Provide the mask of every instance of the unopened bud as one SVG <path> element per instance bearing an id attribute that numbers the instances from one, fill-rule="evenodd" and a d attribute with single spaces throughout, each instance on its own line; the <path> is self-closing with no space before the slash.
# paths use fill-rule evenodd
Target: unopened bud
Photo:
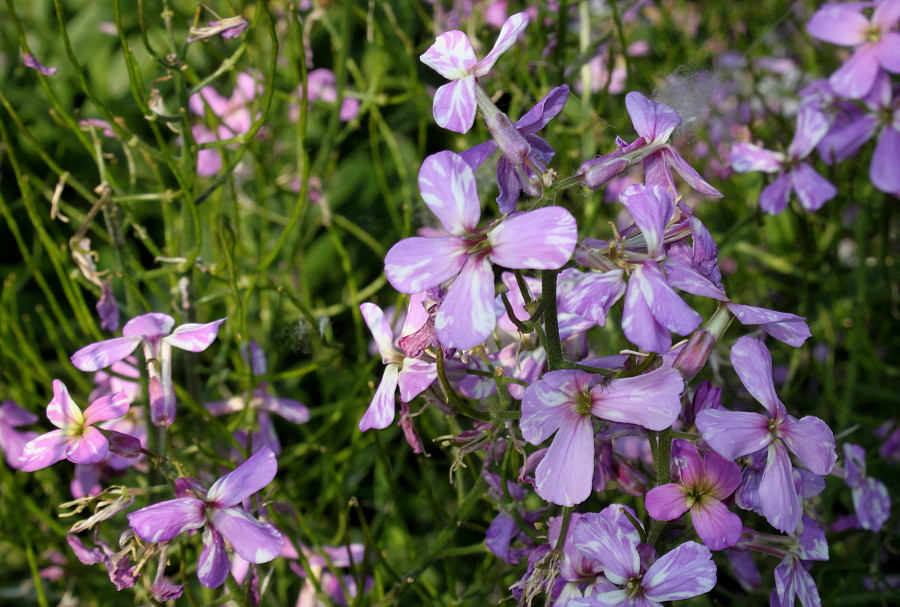
<path id="1" fill-rule="evenodd" d="M 699 373 L 706 364 L 716 342 L 715 336 L 706 329 L 701 329 L 694 332 L 673 363 L 673 367 L 679 370 L 684 377 L 685 381 L 689 381 Z"/>
<path id="2" fill-rule="evenodd" d="M 515 166 L 521 166 L 524 159 L 531 151 L 531 147 L 509 118 L 503 113 L 499 111 L 495 113 L 484 114 L 484 118 L 486 125 L 503 156 Z"/>
<path id="3" fill-rule="evenodd" d="M 691 402 L 685 406 L 684 415 L 686 428 L 693 426 L 696 417 L 701 411 L 709 409 L 718 409 L 720 405 L 722 389 L 714 386 L 708 381 L 704 381 L 697 386 L 694 392 L 693 397 Z"/>
<path id="4" fill-rule="evenodd" d="M 580 179 L 582 185 L 592 190 L 596 190 L 605 185 L 616 176 L 627 170 L 631 163 L 629 159 L 620 157 L 621 151 L 618 150 L 608 155 L 586 161 L 576 172 Z"/>
<path id="5" fill-rule="evenodd" d="M 140 440 L 134 436 L 114 431 L 107 431 L 106 433 L 109 444 L 109 451 L 115 454 L 128 459 L 136 459 L 141 455 L 142 447 Z"/>

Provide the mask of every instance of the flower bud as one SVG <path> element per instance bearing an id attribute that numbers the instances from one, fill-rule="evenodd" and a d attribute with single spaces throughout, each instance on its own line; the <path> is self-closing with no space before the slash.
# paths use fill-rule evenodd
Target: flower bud
<path id="1" fill-rule="evenodd" d="M 685 420 L 685 427 L 689 428 L 693 425 L 697 415 L 702 411 L 708 409 L 718 409 L 720 405 L 722 389 L 714 386 L 708 381 L 704 381 L 697 386 L 694 392 L 692 400 L 689 404 L 685 406 L 684 414 Z"/>
<path id="2" fill-rule="evenodd" d="M 580 179 L 582 185 L 592 190 L 596 190 L 603 186 L 615 177 L 627 170 L 631 163 L 629 159 L 620 157 L 622 153 L 619 149 L 605 156 L 589 160 L 582 164 L 576 172 Z"/>
<path id="3" fill-rule="evenodd" d="M 503 156 L 515 166 L 520 166 L 531 150 L 531 147 L 509 118 L 503 113 L 498 111 L 484 114 L 484 118 L 486 125 Z"/>
<path id="4" fill-rule="evenodd" d="M 115 431 L 106 431 L 106 435 L 109 442 L 109 451 L 112 453 L 128 459 L 135 459 L 140 457 L 142 448 L 140 440 L 133 436 Z"/>
<path id="5" fill-rule="evenodd" d="M 700 329 L 692 334 L 687 344 L 683 347 L 673 363 L 673 367 L 679 370 L 682 374 L 686 382 L 691 380 L 704 368 L 716 342 L 716 337 L 706 329 Z"/>

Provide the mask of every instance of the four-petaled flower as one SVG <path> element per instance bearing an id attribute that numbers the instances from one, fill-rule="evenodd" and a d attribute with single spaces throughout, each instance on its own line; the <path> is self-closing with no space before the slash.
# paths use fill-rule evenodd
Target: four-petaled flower
<path id="1" fill-rule="evenodd" d="M 237 554 L 250 563 L 259 564 L 271 561 L 278 555 L 284 543 L 281 533 L 273 526 L 255 519 L 240 503 L 273 481 L 277 471 L 277 463 L 274 453 L 267 447 L 257 452 L 233 471 L 221 477 L 207 490 L 193 478 L 180 478 L 176 483 L 176 499 L 155 504 L 128 514 L 129 524 L 137 536 L 146 542 L 157 543 L 171 540 L 181 533 L 193 529 L 202 529 L 203 548 L 198 565 L 198 577 L 201 584 L 209 588 L 220 587 L 225 581 L 230 570 L 225 540 L 229 542 Z"/>
<path id="2" fill-rule="evenodd" d="M 47 417 L 57 429 L 33 439 L 24 446 L 19 457 L 18 469 L 29 472 L 47 467 L 63 459 L 67 459 L 77 464 L 89 464 L 101 461 L 109 450 L 109 440 L 94 425 L 98 423 L 124 417 L 130 406 L 130 402 L 123 391 L 97 399 L 83 412 L 71 398 L 65 385 L 59 380 L 53 380 L 54 396 L 47 408 Z"/>

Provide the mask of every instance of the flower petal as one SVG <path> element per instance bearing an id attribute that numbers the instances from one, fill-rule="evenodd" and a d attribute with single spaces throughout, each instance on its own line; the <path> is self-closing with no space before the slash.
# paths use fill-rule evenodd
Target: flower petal
<path id="1" fill-rule="evenodd" d="M 375 341 L 384 363 L 395 362 L 401 355 L 394 346 L 393 341 L 393 332 L 380 307 L 375 304 L 368 302 L 360 304 L 359 308 L 362 314 L 363 318 Z"/>
<path id="2" fill-rule="evenodd" d="M 709 592 L 716 584 L 716 568 L 709 548 L 689 540 L 661 557 L 651 565 L 643 577 L 641 584 L 644 588 L 644 595 L 647 599 L 658 602 L 680 600 L 697 596 Z"/>
<path id="3" fill-rule="evenodd" d="M 592 486 L 594 451 L 593 429 L 590 416 L 581 415 L 569 418 L 569 422 L 560 427 L 547 452 L 537 468 L 535 489 L 539 496 L 550 503 L 570 507 L 585 501 L 590 495 Z"/>
<path id="4" fill-rule="evenodd" d="M 900 192 L 900 172 L 897 167 L 897 160 L 900 156 L 900 132 L 889 126 L 884 128 L 877 141 L 869 173 L 870 180 L 875 187 L 884 192 L 896 194 Z"/>
<path id="5" fill-rule="evenodd" d="M 720 198 L 725 196 L 710 184 L 672 148 L 665 148 L 660 153 L 669 165 L 675 169 L 685 182 L 695 190 L 704 195 Z"/>
<path id="6" fill-rule="evenodd" d="M 217 588 L 225 582 L 229 574 L 229 561 L 223 537 L 215 529 L 208 527 L 203 531 L 203 541 L 204 547 L 199 558 L 197 575 L 202 586 L 212 589 Z"/>
<path id="7" fill-rule="evenodd" d="M 402 367 L 399 374 L 399 386 L 401 401 L 409 403 L 417 396 L 426 390 L 435 380 L 437 376 L 437 370 L 436 365 L 432 363 L 410 358 L 405 358 L 402 363 Z"/>
<path id="8" fill-rule="evenodd" d="M 743 173 L 757 171 L 772 173 L 780 170 L 785 159 L 783 154 L 765 149 L 751 143 L 739 142 L 732 146 L 729 156 L 729 162 L 734 171 L 738 173 Z"/>
<path id="9" fill-rule="evenodd" d="M 563 85 L 553 89 L 514 124 L 522 134 L 532 134 L 542 129 L 557 115 L 562 111 L 568 98 L 569 93 L 569 89 L 568 85 Z"/>
<path id="10" fill-rule="evenodd" d="M 643 298 L 656 321 L 671 331 L 681 335 L 686 335 L 694 331 L 702 321 L 702 317 L 686 303 L 682 300 L 669 284 L 656 263 L 649 262 L 636 265 L 629 288 L 633 285 L 640 289 Z"/>
<path id="11" fill-rule="evenodd" d="M 108 454 L 109 444 L 107 438 L 94 427 L 88 426 L 83 429 L 83 434 L 78 437 L 70 437 L 68 441 L 68 447 L 66 451 L 66 458 L 77 464 L 92 464 L 100 461 Z"/>
<path id="12" fill-rule="evenodd" d="M 682 119 L 675 110 L 667 106 L 652 101 L 639 92 L 631 92 L 626 95 L 626 107 L 636 132 L 649 142 L 658 141 L 667 141 L 673 130 L 682 124 Z"/>
<path id="13" fill-rule="evenodd" d="M 212 517 L 213 525 L 229 542 L 240 556 L 251 563 L 257 564 L 269 562 L 277 557 L 284 543 L 284 539 L 282 535 L 274 526 L 257 520 L 240 507 L 213 508 Z"/>
<path id="14" fill-rule="evenodd" d="M 298 424 L 308 423 L 310 417 L 310 411 L 304 404 L 296 400 L 276 397 L 270 394 L 262 394 L 259 408 L 278 415 L 288 421 Z"/>
<path id="15" fill-rule="evenodd" d="M 829 83 L 835 91 L 840 91 L 840 96 L 852 99 L 862 99 L 871 89 L 879 72 L 880 68 L 875 48 L 871 45 L 863 45 L 857 49 L 851 57 L 836 71 L 829 77 Z"/>
<path id="16" fill-rule="evenodd" d="M 54 430 L 29 441 L 23 448 L 18 460 L 16 468 L 24 472 L 30 472 L 45 468 L 65 458 L 65 454 L 68 447 L 68 438 L 63 430 Z"/>
<path id="17" fill-rule="evenodd" d="M 695 503 L 691 510 L 691 519 L 697 534 L 706 546 L 713 550 L 721 550 L 735 545 L 740 538 L 742 530 L 742 523 L 740 518 L 737 514 L 730 512 L 724 503 L 714 498 L 707 497 L 701 502 Z"/>
<path id="18" fill-rule="evenodd" d="M 509 17 L 504 24 L 492 49 L 474 68 L 473 72 L 476 76 L 481 77 L 487 75 L 501 55 L 514 45 L 524 32 L 529 22 L 529 15 L 525 12 L 520 12 Z"/>
<path id="19" fill-rule="evenodd" d="M 174 347 L 184 350 L 194 352 L 201 352 L 207 349 L 213 342 L 217 338 L 219 327 L 227 319 L 223 318 L 212 322 L 204 324 L 192 323 L 185 324 L 178 327 L 169 335 L 163 338 L 165 342 Z"/>
<path id="20" fill-rule="evenodd" d="M 792 314 L 770 310 L 763 308 L 732 303 L 727 303 L 727 307 L 743 325 L 759 325 L 767 333 L 776 339 L 794 347 L 799 347 L 812 335 L 804 318 Z"/>
<path id="21" fill-rule="evenodd" d="M 778 435 L 785 443 L 788 449 L 796 455 L 807 469 L 818 475 L 825 475 L 831 472 L 837 459 L 834 436 L 831 430 L 826 423 L 817 417 L 807 416 L 799 420 L 789 417 L 778 427 Z"/>
<path id="22" fill-rule="evenodd" d="M 392 363 L 386 366 L 379 386 L 369 406 L 360 421 L 358 426 L 361 432 L 371 429 L 383 429 L 388 427 L 393 421 L 395 414 L 395 397 L 400 369 L 400 364 Z"/>
<path id="23" fill-rule="evenodd" d="M 807 211 L 812 212 L 818 210 L 829 200 L 837 196 L 837 188 L 830 182 L 813 169 L 809 163 L 805 162 L 798 165 L 790 172 L 793 188 L 803 208 Z"/>
<path id="24" fill-rule="evenodd" d="M 862 5 L 855 5 L 835 3 L 827 3 L 815 12 L 806 27 L 810 35 L 823 41 L 842 46 L 856 46 L 865 42 L 865 36 L 870 24 L 868 19 L 861 13 Z"/>
<path id="25" fill-rule="evenodd" d="M 737 340 L 731 350 L 730 357 L 735 370 L 738 374 L 743 384 L 753 397 L 762 404 L 773 417 L 785 415 L 785 407 L 776 394 L 772 376 L 772 360 L 770 352 L 761 341 L 747 336 L 743 336 Z"/>
<path id="26" fill-rule="evenodd" d="M 802 512 L 802 504 L 793 479 L 793 470 L 787 450 L 781 442 L 775 441 L 769 445 L 766 466 L 760 481 L 759 494 L 763 514 L 772 526 L 786 533 L 792 534 L 798 526 Z"/>
<path id="27" fill-rule="evenodd" d="M 155 339 L 169 334 L 174 326 L 175 320 L 171 316 L 161 313 L 148 313 L 132 318 L 129 322 L 124 325 L 122 333 L 126 337 L 139 337 L 149 339 Z"/>
<path id="28" fill-rule="evenodd" d="M 682 485 L 672 483 L 655 487 L 648 492 L 645 497 L 645 506 L 650 517 L 656 520 L 670 521 L 680 517 L 688 510 L 688 493 Z"/>
<path id="29" fill-rule="evenodd" d="M 764 187 L 760 193 L 759 203 L 762 210 L 767 213 L 773 215 L 780 214 L 787 206 L 790 200 L 790 195 L 793 188 L 790 173 L 780 175 L 771 183 Z"/>
<path id="30" fill-rule="evenodd" d="M 274 453 L 268 448 L 264 448 L 254 454 L 234 470 L 218 479 L 210 488 L 207 495 L 207 501 L 221 508 L 226 508 L 237 504 L 271 483 L 277 472 L 278 464 Z"/>
<path id="31" fill-rule="evenodd" d="M 680 395 L 684 388 L 684 382 L 680 372 L 671 367 L 662 367 L 639 376 L 613 380 L 606 384 L 596 384 L 590 391 L 592 399 L 591 413 L 600 418 L 621 423 L 631 423 L 656 431 L 661 431 L 671 426 L 681 412 Z"/>
<path id="32" fill-rule="evenodd" d="M 486 257 L 480 259 L 476 256 L 471 256 L 451 286 L 435 317 L 435 328 L 441 343 L 449 347 L 461 349 L 468 349 L 480 344 L 490 335 L 496 325 L 496 315 L 493 304 L 494 295 L 493 274 L 490 262 Z"/>
<path id="33" fill-rule="evenodd" d="M 126 336 L 128 337 L 115 338 L 91 344 L 80 349 L 72 355 L 70 360 L 75 367 L 82 371 L 89 372 L 97 371 L 125 358 L 132 354 L 141 342 L 141 336 Z"/>
<path id="34" fill-rule="evenodd" d="M 445 151 L 426 157 L 418 174 L 418 185 L 423 200 L 448 232 L 457 236 L 469 234 L 476 228 L 480 217 L 480 204 L 473 170 L 460 155 Z"/>
<path id="35" fill-rule="evenodd" d="M 476 111 L 475 76 L 467 76 L 461 79 L 453 81 L 440 87 L 436 92 L 433 103 L 433 115 L 436 123 L 443 128 L 459 133 L 466 133 L 473 127 Z"/>
<path id="36" fill-rule="evenodd" d="M 62 429 L 76 428 L 83 426 L 85 422 L 84 416 L 81 410 L 78 406 L 71 398 L 65 385 L 62 381 L 54 379 L 53 384 L 53 391 L 54 395 L 47 407 L 46 413 L 48 418 L 55 427 Z"/>
<path id="37" fill-rule="evenodd" d="M 124 390 L 117 393 L 100 398 L 94 401 L 84 412 L 84 424 L 89 426 L 101 422 L 122 418 L 128 411 L 131 404 Z"/>
<path id="38" fill-rule="evenodd" d="M 756 452 L 765 447 L 773 440 L 768 427 L 769 418 L 761 414 L 746 412 L 736 412 L 724 410 L 712 410 L 706 409 L 697 415 L 696 424 L 706 442 L 718 453 L 728 459 L 732 460 L 740 456 Z"/>
<path id="39" fill-rule="evenodd" d="M 577 226 L 574 218 L 569 211 L 561 207 L 550 206 L 507 218 L 491 230 L 488 237 L 491 245 L 490 257 L 492 262 L 498 265 L 512 269 L 558 269 L 569 261 L 577 243 Z"/>
<path id="40" fill-rule="evenodd" d="M 440 34 L 430 48 L 420 56 L 420 60 L 426 65 L 430 67 L 449 80 L 456 80 L 462 78 L 471 73 L 477 61 L 474 51 L 468 38 L 463 32 L 454 30 Z"/>
<path id="41" fill-rule="evenodd" d="M 644 297 L 642 290 L 632 277 L 626 291 L 622 321 L 622 329 L 628 340 L 635 344 L 643 351 L 647 352 L 666 353 L 671 345 L 671 336 L 669 330 L 660 324 L 653 315 Z"/>
<path id="42" fill-rule="evenodd" d="M 201 528 L 206 522 L 204 515 L 205 503 L 194 497 L 185 497 L 158 503 L 127 514 L 127 518 L 136 535 L 146 542 L 155 543 L 170 540 L 186 530 Z"/>
<path id="43" fill-rule="evenodd" d="M 385 258 L 385 273 L 392 286 L 400 292 L 414 294 L 435 286 L 457 275 L 463 267 L 467 258 L 468 243 L 463 239 L 456 237 L 411 237 L 396 243 L 388 252 Z"/>
<path id="44" fill-rule="evenodd" d="M 559 370 L 546 373 L 541 380 L 533 383 L 526 388 L 521 405 L 520 427 L 524 440 L 534 445 L 539 445 L 562 426 L 574 424 L 575 395 L 586 386 L 593 376 L 581 370 Z"/>
<path id="45" fill-rule="evenodd" d="M 665 228 L 674 213 L 674 202 L 671 194 L 664 187 L 654 184 L 649 185 L 637 184 L 628 187 L 620 196 L 620 200 L 633 218 L 636 224 L 640 229 L 646 243 L 649 256 L 656 257 L 662 254 L 662 245 Z"/>

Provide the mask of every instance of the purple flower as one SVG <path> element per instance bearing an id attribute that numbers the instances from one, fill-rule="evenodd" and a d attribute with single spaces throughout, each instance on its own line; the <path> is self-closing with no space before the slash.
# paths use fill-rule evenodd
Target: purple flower
<path id="1" fill-rule="evenodd" d="M 127 413 L 130 403 L 123 392 L 97 399 L 83 412 L 70 397 L 66 387 L 60 380 L 53 380 L 54 397 L 47 407 L 47 417 L 57 429 L 33 439 L 24 446 L 20 455 L 17 468 L 23 471 L 30 472 L 47 467 L 65 458 L 77 464 L 88 464 L 98 462 L 104 458 L 109 450 L 109 440 L 94 425 L 100 422 L 118 419 Z"/>
<path id="2" fill-rule="evenodd" d="M 38 416 L 21 408 L 14 401 L 3 401 L 0 405 L 0 451 L 2 451 L 7 462 L 10 467 L 17 468 L 20 453 L 25 445 L 39 435 L 33 431 L 19 432 L 16 428 L 20 426 L 29 425 L 38 422 Z"/>
<path id="3" fill-rule="evenodd" d="M 310 103 L 317 101 L 332 104 L 337 101 L 338 96 L 336 83 L 337 79 L 334 72 L 326 68 L 318 68 L 309 72 L 307 79 L 307 99 Z M 357 116 L 360 108 L 359 100 L 351 97 L 343 97 L 339 114 L 339 120 L 346 122 Z M 295 105 L 291 107 L 290 119 L 295 122 L 299 117 L 299 107 Z M 302 98 L 302 89 L 297 93 Z"/>
<path id="4" fill-rule="evenodd" d="M 891 499 L 886 487 L 882 481 L 866 476 L 865 451 L 860 445 L 847 443 L 843 445 L 844 458 L 843 477 L 848 486 L 852 488 L 852 499 L 860 527 L 872 531 L 879 531 L 890 516 Z"/>
<path id="5" fill-rule="evenodd" d="M 132 565 L 129 556 L 131 551 L 130 547 L 117 552 L 113 551 L 109 545 L 95 534 L 94 541 L 96 547 L 91 549 L 86 547 L 77 535 L 71 533 L 66 536 L 67 542 L 78 560 L 85 565 L 90 565 L 101 563 L 106 566 L 110 580 L 119 591 L 134 586 L 139 575 L 136 571 L 137 567 Z"/>
<path id="6" fill-rule="evenodd" d="M 407 238 L 394 245 L 385 256 L 385 272 L 390 283 L 400 292 L 412 294 L 419 293 L 453 279 L 435 317 L 435 330 L 443 346 L 466 349 L 476 346 L 489 336 L 496 324 L 492 263 L 511 269 L 558 269 L 568 261 L 576 245 L 577 229 L 573 216 L 562 207 L 547 207 L 511 216 L 485 229 L 476 229 L 481 213 L 473 171 L 461 157 L 451 152 L 441 152 L 426 158 L 419 173 L 419 188 L 425 202 L 450 235 L 444 236 Z"/>
<path id="7" fill-rule="evenodd" d="M 869 92 L 882 68 L 893 73 L 900 73 L 900 33 L 892 30 L 900 18 L 900 4 L 894 0 L 886 0 L 876 4 L 870 20 L 862 12 L 873 3 L 855 2 L 826 4 L 817 11 L 807 24 L 807 30 L 813 37 L 834 44 L 856 48 L 852 57 L 830 77 L 829 81 L 833 89 L 843 96 L 853 99 L 860 99 Z"/>
<path id="8" fill-rule="evenodd" d="M 395 415 L 395 395 L 399 385 L 401 402 L 408 403 L 431 385 L 437 377 L 436 364 L 407 357 L 395 348 L 392 330 L 382 311 L 377 305 L 368 302 L 360 305 L 363 317 L 376 342 L 384 364 L 386 365 L 381 382 L 371 403 L 359 423 L 359 430 L 385 429 L 393 422 Z"/>
<path id="9" fill-rule="evenodd" d="M 231 138 L 249 132 L 252 127 L 253 118 L 249 106 L 255 97 L 260 86 L 253 75 L 246 73 L 239 73 L 236 78 L 236 86 L 230 99 L 226 99 L 211 86 L 206 86 L 189 98 L 189 108 L 195 115 L 204 116 L 207 107 L 222 121 L 214 133 L 202 125 L 192 126 L 192 133 L 197 143 L 208 143 Z M 198 174 L 205 177 L 213 176 L 221 170 L 222 156 L 217 149 L 203 149 L 199 151 L 197 170 Z"/>
<path id="10" fill-rule="evenodd" d="M 235 16 L 214 21 L 210 21 L 208 27 L 191 27 L 189 31 L 190 37 L 186 40 L 189 43 L 210 38 L 219 35 L 226 39 L 236 38 L 248 28 L 249 24 L 243 16 Z"/>
<path id="11" fill-rule="evenodd" d="M 540 175 L 534 175 L 532 165 L 543 173 L 556 151 L 542 138 L 534 134 L 543 128 L 557 115 L 561 112 L 568 98 L 569 86 L 563 85 L 552 90 L 512 126 L 506 131 L 491 127 L 496 121 L 485 119 L 494 138 L 461 153 L 464 160 L 475 170 L 500 147 L 502 155 L 497 164 L 496 174 L 500 192 L 497 200 L 501 214 L 508 214 L 515 209 L 522 190 L 532 196 L 540 196 Z M 509 123 L 508 119 L 503 116 L 503 123 Z M 526 155 L 531 163 L 526 162 Z"/>
<path id="12" fill-rule="evenodd" d="M 593 417 L 615 422 L 634 424 L 656 431 L 669 428 L 681 412 L 680 395 L 684 387 L 680 373 L 670 367 L 663 367 L 643 375 L 601 383 L 601 376 L 578 370 L 562 370 L 549 372 L 526 389 L 522 403 L 521 431 L 524 439 L 534 445 L 540 445 L 555 432 L 556 436 L 536 470 L 536 491 L 544 500 L 569 507 L 582 502 L 590 496 L 594 465 L 594 442 Z"/>
<path id="13" fill-rule="evenodd" d="M 832 430 L 820 419 L 809 415 L 799 420 L 787 414 L 784 404 L 777 398 L 772 377 L 772 361 L 770 353 L 762 342 L 746 336 L 739 339 L 731 350 L 731 360 L 743 384 L 754 398 L 766 408 L 770 417 L 756 413 L 721 410 L 704 410 L 698 414 L 696 424 L 704 439 L 716 452 L 729 459 L 767 449 L 767 459 L 765 469 L 759 481 L 759 497 L 762 513 L 773 526 L 782 531 L 793 532 L 799 523 L 802 512 L 800 495 L 794 482 L 792 465 L 788 452 L 792 452 L 812 473 L 819 475 L 829 474 L 837 458 Z"/>
<path id="14" fill-rule="evenodd" d="M 657 520 L 672 521 L 690 510 L 692 523 L 700 538 L 711 550 L 720 550 L 735 545 L 741 534 L 742 524 L 740 518 L 729 510 L 722 500 L 730 496 L 741 483 L 741 472 L 737 464 L 725 459 L 716 453 L 709 453 L 702 457 L 692 443 L 678 439 L 674 446 L 676 468 L 679 475 L 679 483 L 671 483 L 653 488 L 646 495 L 646 508 L 650 516 Z"/>
<path id="15" fill-rule="evenodd" d="M 25 66 L 35 70 L 46 76 L 51 76 L 58 72 L 58 67 L 46 67 L 32 55 L 28 53 L 23 53 L 23 63 Z"/>
<path id="16" fill-rule="evenodd" d="M 112 331 L 117 331 L 119 327 L 119 308 L 112 289 L 111 283 L 104 279 L 102 286 L 101 298 L 96 305 L 97 312 L 101 319 L 100 327 L 105 330 Z"/>
<path id="17" fill-rule="evenodd" d="M 753 144 L 743 142 L 735 144 L 731 149 L 729 161 L 735 171 L 739 173 L 758 171 L 769 173 L 779 173 L 778 177 L 761 191 L 759 200 L 762 210 L 770 214 L 779 214 L 785 209 L 790 199 L 791 191 L 795 192 L 803 208 L 808 211 L 816 211 L 837 194 L 837 189 L 814 170 L 810 163 L 803 161 L 825 135 L 829 127 L 826 116 L 811 106 L 801 106 L 798 115 L 797 129 L 786 154 L 767 150 Z"/>
<path id="18" fill-rule="evenodd" d="M 573 533 L 575 546 L 583 555 L 600 563 L 606 580 L 616 589 L 599 588 L 586 597 L 574 599 L 566 604 L 571 607 L 595 607 L 620 605 L 631 607 L 653 607 L 668 601 L 681 600 L 707 593 L 716 586 L 716 568 L 709 548 L 694 542 L 686 542 L 648 565 L 646 550 L 641 550 L 638 533 L 622 514 L 616 520 L 609 514 L 625 507 L 618 504 L 613 504 L 598 514 L 589 513 L 581 517 Z"/>
<path id="19" fill-rule="evenodd" d="M 421 61 L 452 82 L 438 88 L 434 99 L 433 112 L 435 120 L 440 127 L 459 133 L 466 133 L 473 126 L 476 109 L 476 78 L 485 76 L 489 73 L 500 56 L 513 46 L 522 34 L 529 21 L 529 15 L 523 12 L 513 15 L 504 23 L 494 47 L 484 59 L 478 62 L 468 37 L 461 31 L 449 31 L 438 36 L 434 44 L 420 57 Z"/>
<path id="20" fill-rule="evenodd" d="M 277 473 L 277 463 L 274 453 L 267 447 L 256 453 L 234 470 L 218 479 L 208 490 L 192 479 L 180 479 L 176 486 L 176 494 L 182 497 L 149 506 L 128 514 L 129 524 L 137 536 L 146 542 L 155 543 L 168 541 L 187 530 L 202 529 L 203 550 L 198 563 L 198 577 L 201 584 L 209 588 L 217 588 L 225 582 L 229 571 L 229 565 L 225 539 L 244 560 L 255 564 L 266 563 L 277 557 L 284 543 L 282 535 L 271 525 L 254 519 L 241 505 L 243 501 L 269 484 Z"/>
<path id="21" fill-rule="evenodd" d="M 671 171 L 673 167 L 691 187 L 703 194 L 720 198 L 722 194 L 702 178 L 671 146 L 668 142 L 672 133 L 682 122 L 681 118 L 674 109 L 651 100 L 639 92 L 631 92 L 626 95 L 626 107 L 637 133 L 653 151 L 644 157 L 643 162 L 646 183 L 651 184 L 659 184 L 675 195 L 677 191 Z"/>
<path id="22" fill-rule="evenodd" d="M 149 375 L 148 386 L 153 424 L 168 426 L 174 424 L 176 409 L 176 398 L 171 376 L 171 353 L 172 347 L 193 352 L 201 352 L 208 348 L 217 336 L 219 327 L 226 319 L 222 319 L 206 324 L 185 324 L 173 329 L 175 321 L 172 317 L 161 313 L 148 313 L 131 319 L 123 328 L 123 337 L 95 343 L 78 350 L 71 358 L 73 365 L 83 371 L 96 371 L 128 357 L 138 346 L 142 344 Z"/>

